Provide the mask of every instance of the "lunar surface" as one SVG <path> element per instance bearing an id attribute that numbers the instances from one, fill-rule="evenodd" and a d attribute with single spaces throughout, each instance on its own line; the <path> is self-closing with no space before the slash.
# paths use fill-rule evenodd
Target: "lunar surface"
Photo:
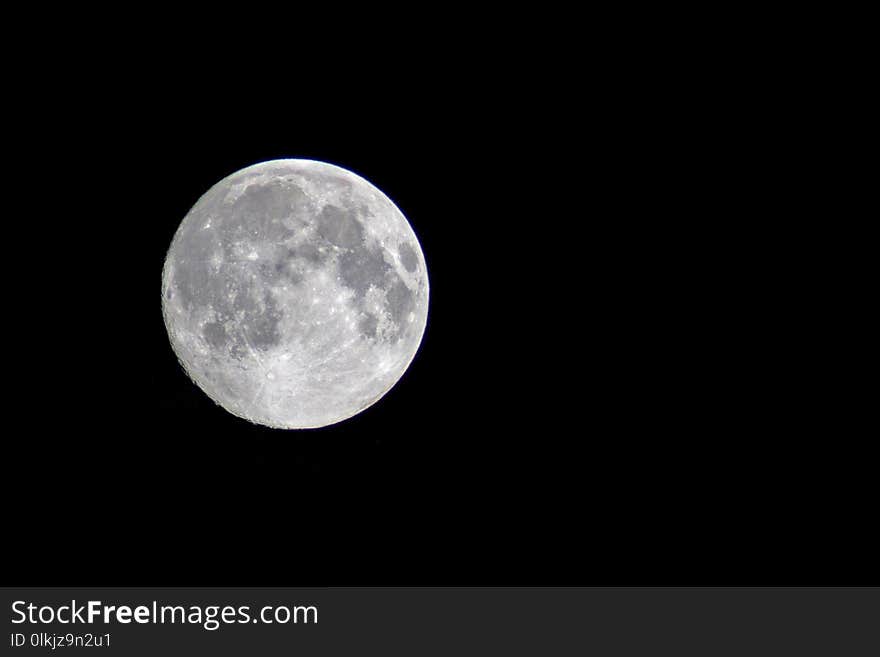
<path id="1" fill-rule="evenodd" d="M 335 423 L 357 414 L 381 398 L 399 380 L 417 351 L 426 325 L 429 290 L 424 258 L 417 238 L 403 214 L 381 191 L 359 176 L 337 166 L 310 160 L 275 160 L 247 167 L 220 181 L 201 198 L 182 221 L 166 257 L 162 282 L 163 312 L 172 347 L 189 376 L 210 397 L 229 412 L 256 423 L 277 428 L 315 428 Z"/>

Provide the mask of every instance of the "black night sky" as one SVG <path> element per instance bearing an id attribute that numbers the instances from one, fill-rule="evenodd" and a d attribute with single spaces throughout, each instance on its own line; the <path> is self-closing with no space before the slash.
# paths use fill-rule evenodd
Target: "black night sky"
<path id="1" fill-rule="evenodd" d="M 240 93 L 215 94 L 234 73 L 218 74 L 200 58 L 179 67 L 149 55 L 116 72 L 109 53 L 58 59 L 50 69 L 17 72 L 8 134 L 4 247 L 12 255 L 6 324 L 15 333 L 6 350 L 17 366 L 7 403 L 3 466 L 5 571 L 12 584 L 127 585 L 858 584 L 865 557 L 867 466 L 833 409 L 813 403 L 791 304 L 800 291 L 774 264 L 782 231 L 772 228 L 746 179 L 730 191 L 737 164 L 731 133 L 675 108 L 674 99 L 689 91 L 618 76 L 569 54 L 553 66 L 521 53 L 393 59 L 376 82 L 340 67 L 324 88 L 257 80 Z M 163 259 L 178 224 L 202 193 L 224 176 L 258 161 L 286 157 L 318 159 L 360 172 L 396 202 L 419 236 L 430 274 L 431 300 L 427 329 L 419 352 L 403 379 L 380 402 L 349 421 L 318 430 L 283 432 L 252 425 L 220 409 L 185 376 L 170 347 L 161 315 L 160 284 Z"/>

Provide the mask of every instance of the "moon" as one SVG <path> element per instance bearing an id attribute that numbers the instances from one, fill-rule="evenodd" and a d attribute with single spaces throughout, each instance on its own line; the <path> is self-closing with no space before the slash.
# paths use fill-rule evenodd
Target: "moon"
<path id="1" fill-rule="evenodd" d="M 274 428 L 299 429 L 324 427 L 354 416 L 381 399 L 401 377 L 418 351 L 427 321 L 429 287 L 425 261 L 419 241 L 403 214 L 388 197 L 365 179 L 338 166 L 313 160 L 283 159 L 248 166 L 218 182 L 199 199 L 180 224 L 169 249 L 162 273 L 162 310 L 172 348 L 189 377 L 224 410 L 252 422 Z"/>

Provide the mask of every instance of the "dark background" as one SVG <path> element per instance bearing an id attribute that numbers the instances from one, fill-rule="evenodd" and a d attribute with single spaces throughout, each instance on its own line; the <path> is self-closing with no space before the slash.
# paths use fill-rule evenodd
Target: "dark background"
<path id="1" fill-rule="evenodd" d="M 868 557 L 870 476 L 865 440 L 824 376 L 817 314 L 803 304 L 822 290 L 800 243 L 810 226 L 807 215 L 791 212 L 779 193 L 790 181 L 773 163 L 784 148 L 756 137 L 755 117 L 700 75 L 678 80 L 650 57 L 523 40 L 485 49 L 461 34 L 424 54 L 408 44 L 369 66 L 355 52 L 345 62 L 271 67 L 262 53 L 236 67 L 201 50 L 162 60 L 158 44 L 138 58 L 81 43 L 45 64 L 15 67 L 7 136 L 5 239 L 10 297 L 8 359 L 13 364 L 3 443 L 5 578 L 15 585 L 839 584 L 878 583 Z M 214 405 L 185 375 L 169 346 L 160 311 L 160 277 L 164 256 L 179 222 L 203 192 L 223 177 L 254 162 L 281 157 L 322 159 L 364 175 L 398 204 L 420 238 L 429 270 L 432 297 L 424 342 L 406 375 L 380 402 L 349 421 L 319 430 L 284 432 L 251 425 Z"/>

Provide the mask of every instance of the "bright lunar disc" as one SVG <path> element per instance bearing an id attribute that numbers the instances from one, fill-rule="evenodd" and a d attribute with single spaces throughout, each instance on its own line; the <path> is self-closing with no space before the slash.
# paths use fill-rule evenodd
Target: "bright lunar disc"
<path id="1" fill-rule="evenodd" d="M 332 424 L 355 415 L 377 401 L 399 380 L 417 351 L 426 325 L 429 289 L 424 258 L 418 240 L 403 214 L 381 191 L 362 178 L 337 166 L 311 160 L 274 160 L 241 169 L 213 186 L 186 215 L 175 235 L 165 261 L 162 284 L 163 312 L 171 344 L 187 373 L 203 391 L 229 412 L 254 422 L 276 428 L 313 428 Z"/>

